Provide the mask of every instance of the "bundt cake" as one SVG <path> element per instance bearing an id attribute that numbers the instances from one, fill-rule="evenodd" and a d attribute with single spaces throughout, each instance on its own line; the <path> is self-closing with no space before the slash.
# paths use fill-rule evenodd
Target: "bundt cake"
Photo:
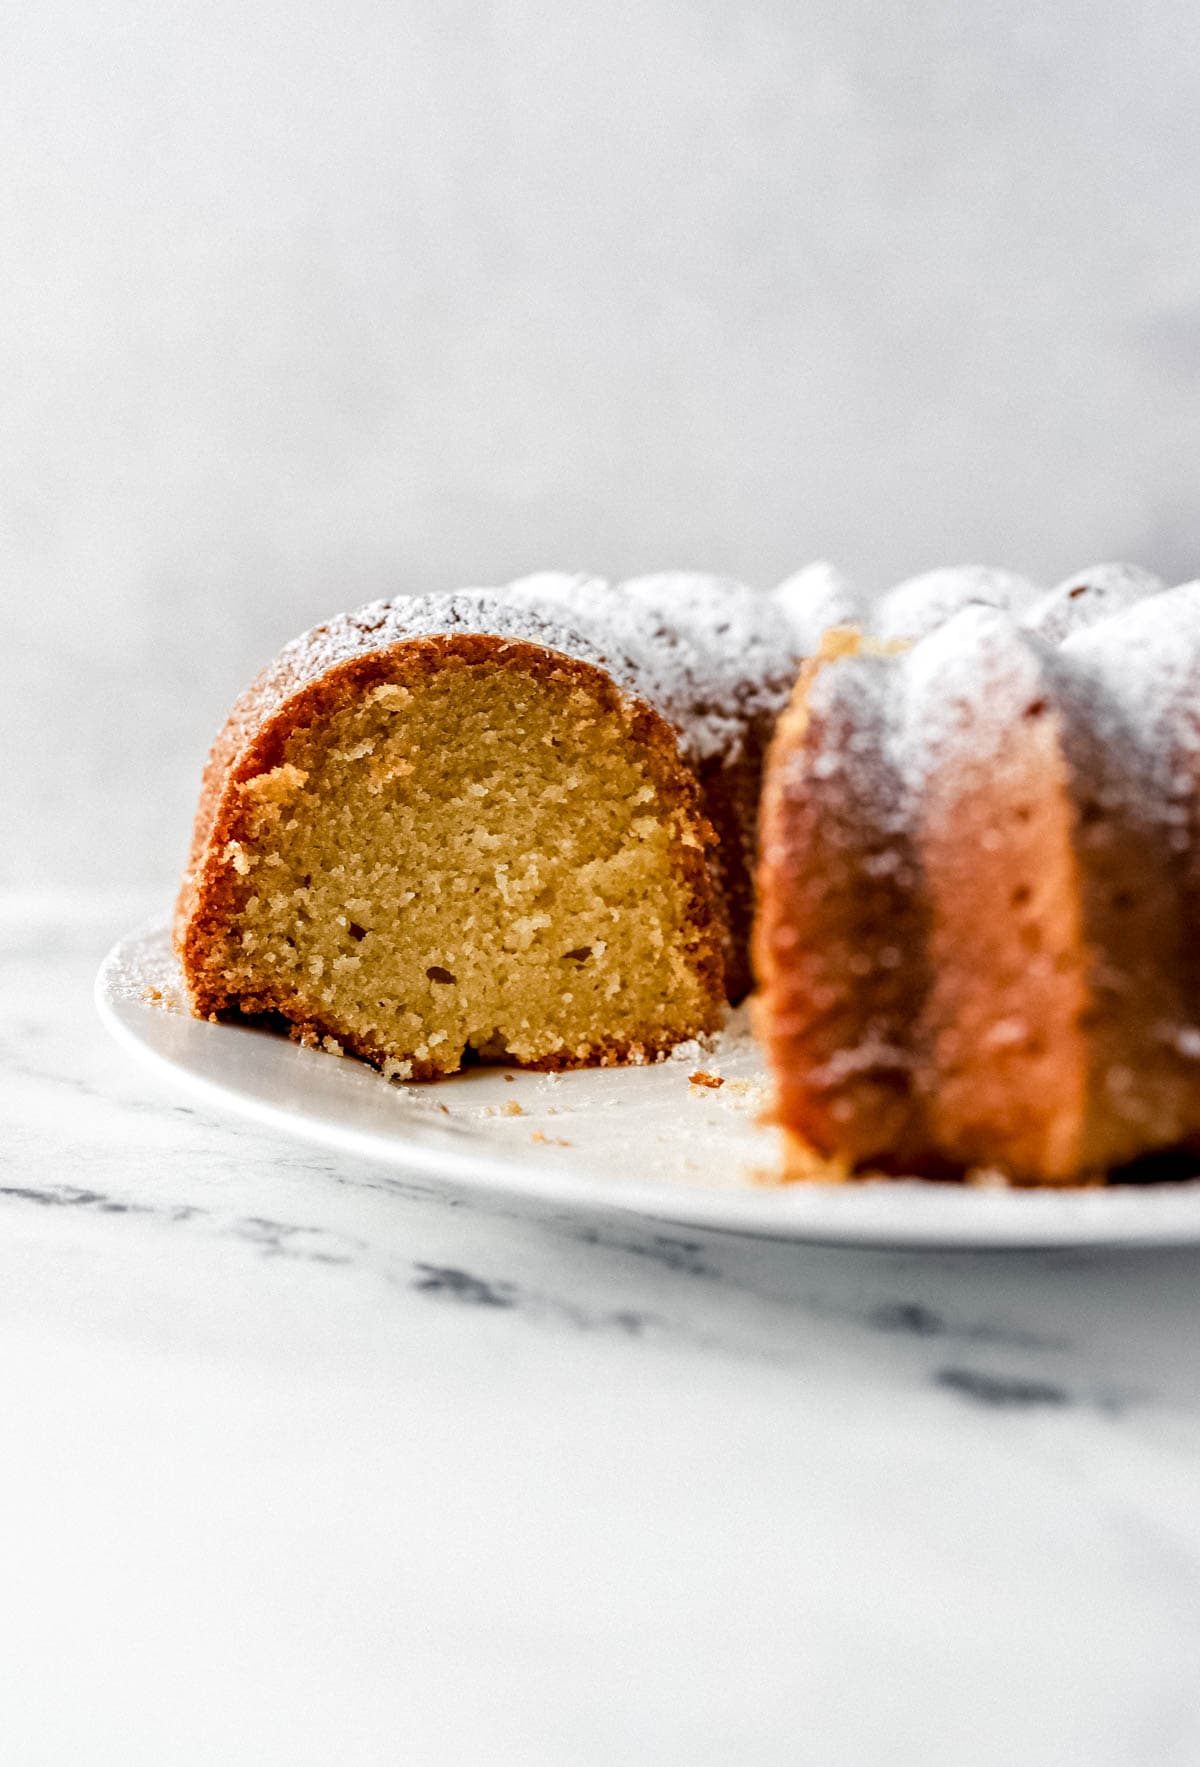
<path id="1" fill-rule="evenodd" d="M 402 1078 L 433 1078 L 478 1058 L 544 1068 L 653 1059 L 676 1043 L 717 1027 L 726 993 L 745 992 L 754 829 L 763 752 L 774 715 L 787 698 L 797 665 L 787 622 L 765 596 L 700 579 L 656 578 L 625 585 L 545 575 L 502 589 L 396 599 L 335 620 L 289 645 L 235 706 L 209 760 L 176 919 L 176 944 L 194 1012 L 201 1016 L 279 1014 L 301 1038 L 358 1053 Z"/>
<path id="2" fill-rule="evenodd" d="M 1170 590 L 1128 567 L 1095 567 L 1042 596 L 1017 579 L 935 576 L 884 598 L 873 634 L 835 630 L 803 671 L 770 751 L 763 794 L 755 956 L 759 985 L 756 1022 L 773 1074 L 792 1175 L 811 1174 L 814 1152 L 844 1171 L 955 1177 L 986 1168 L 1023 1183 L 1066 1184 L 1200 1142 L 1200 582 Z"/>

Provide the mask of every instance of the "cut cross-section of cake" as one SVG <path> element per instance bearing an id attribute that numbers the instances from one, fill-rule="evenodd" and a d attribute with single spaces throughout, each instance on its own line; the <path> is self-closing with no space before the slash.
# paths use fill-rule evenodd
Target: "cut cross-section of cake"
<path id="1" fill-rule="evenodd" d="M 726 934 L 723 956 L 728 997 L 735 1004 L 750 991 L 749 941 L 753 915 L 753 880 L 762 767 L 776 718 L 785 707 L 815 621 L 804 631 L 779 601 L 735 580 L 691 572 L 664 572 L 614 583 L 561 573 L 541 573 L 508 586 L 503 595 L 553 606 L 562 619 L 591 638 L 636 659 L 642 689 L 676 732 L 682 757 L 698 778 L 703 810 L 717 835 L 710 866 Z M 820 597 L 801 591 L 794 602 L 812 606 Z"/>
<path id="2" fill-rule="evenodd" d="M 402 1078 L 436 1078 L 478 1058 L 546 1069 L 653 1059 L 680 1041 L 716 1029 L 723 1009 L 722 924 L 707 857 L 713 836 L 674 729 L 642 693 L 637 664 L 564 627 L 555 611 L 481 592 L 377 603 L 296 640 L 235 706 L 210 758 L 176 921 L 176 943 L 194 1010 L 202 1016 L 279 1014 L 302 1039 L 353 1051 Z"/>

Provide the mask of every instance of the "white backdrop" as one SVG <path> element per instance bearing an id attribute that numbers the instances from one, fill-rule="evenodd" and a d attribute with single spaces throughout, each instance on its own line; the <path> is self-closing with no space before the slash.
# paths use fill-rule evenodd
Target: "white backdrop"
<path id="1" fill-rule="evenodd" d="M 551 565 L 619 573 L 680 563 L 767 581 L 822 553 L 874 585 L 937 562 L 1003 562 L 1051 579 L 1096 556 L 1129 555 L 1177 578 L 1200 571 L 1200 143 L 1195 100 L 1200 26 L 1194 0 L 1127 6 L 987 0 L 740 0 L 563 0 L 43 0 L 0 13 L 0 584 L 0 720 L 6 741 L 0 883 L 170 881 L 180 859 L 203 751 L 231 696 L 280 641 L 321 615 L 396 586 L 452 586 Z"/>

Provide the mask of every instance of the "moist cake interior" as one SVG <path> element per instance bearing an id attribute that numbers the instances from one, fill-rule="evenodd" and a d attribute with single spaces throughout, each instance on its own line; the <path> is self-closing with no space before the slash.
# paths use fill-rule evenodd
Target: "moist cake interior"
<path id="1" fill-rule="evenodd" d="M 440 653 L 435 662 L 420 644 L 397 647 L 362 690 L 341 694 L 262 748 L 234 789 L 217 889 L 196 935 L 203 974 L 192 979 L 200 1010 L 283 1011 L 309 1040 L 331 1038 L 404 1078 L 435 1077 L 477 1058 L 552 1068 L 597 1061 L 642 1059 L 719 1022 L 720 962 L 703 861 L 703 827 L 669 750 L 634 727 L 658 720 L 617 692 L 599 671 L 540 652 L 537 668 L 518 661 Z"/>

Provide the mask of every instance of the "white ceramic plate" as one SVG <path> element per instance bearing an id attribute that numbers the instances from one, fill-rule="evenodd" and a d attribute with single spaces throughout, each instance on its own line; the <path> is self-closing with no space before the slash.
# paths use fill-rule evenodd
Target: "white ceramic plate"
<path id="1" fill-rule="evenodd" d="M 757 1121 L 768 1094 L 761 1061 L 741 1013 L 710 1052 L 694 1048 L 654 1067 L 581 1071 L 554 1076 L 488 1068 L 432 1085 L 397 1085 L 357 1061 L 300 1048 L 279 1034 L 234 1024 L 213 1025 L 188 1016 L 166 928 L 159 926 L 126 937 L 110 952 L 96 980 L 100 1015 L 118 1041 L 215 1106 L 300 1138 L 443 1183 L 535 1198 L 557 1207 L 616 1208 L 668 1223 L 787 1239 L 879 1245 L 989 1249 L 1200 1243 L 1200 1181 L 1062 1192 L 1009 1190 L 906 1181 L 779 1185 L 770 1181 L 779 1161 L 773 1133 Z M 691 1080 L 698 1071 L 724 1080 L 716 1089 Z"/>

